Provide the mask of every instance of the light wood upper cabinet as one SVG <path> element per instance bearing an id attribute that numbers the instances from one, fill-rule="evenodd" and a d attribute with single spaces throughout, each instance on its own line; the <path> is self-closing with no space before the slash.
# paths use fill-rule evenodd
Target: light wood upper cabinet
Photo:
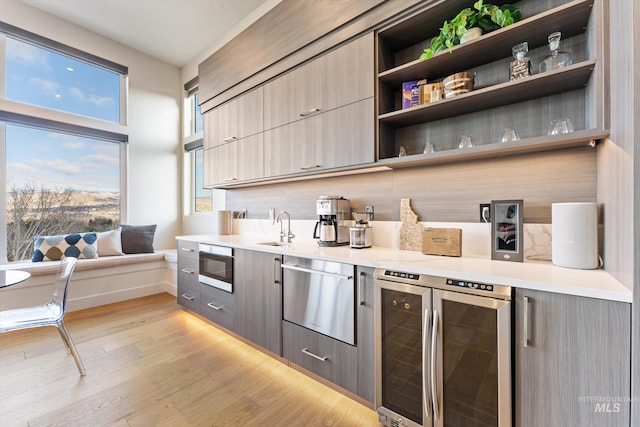
<path id="1" fill-rule="evenodd" d="M 515 390 L 514 397 L 515 427 L 559 426 L 578 426 L 585 427 L 628 426 L 630 407 L 630 305 L 625 303 L 521 289 L 516 289 L 515 350 Z"/>
<path id="2" fill-rule="evenodd" d="M 224 104 L 216 108 L 211 110 L 203 115 L 204 123 L 204 148 L 210 148 L 241 139 L 262 132 L 264 128 L 263 113 L 263 88 L 259 87 Z"/>
<path id="3" fill-rule="evenodd" d="M 370 33 L 311 61 L 278 78 L 264 86 L 264 107 L 265 129 L 270 129 L 314 115 L 323 113 L 348 104 L 374 96 L 374 35 Z"/>
<path id="4" fill-rule="evenodd" d="M 205 187 L 214 187 L 227 184 L 261 178 L 264 176 L 263 152 L 264 148 L 263 141 L 263 134 L 261 133 L 228 143 L 210 148 L 204 150 L 204 160 L 205 164 L 204 173 L 204 183 Z"/>
<path id="5" fill-rule="evenodd" d="M 375 125 L 374 98 L 368 99 L 269 130 L 265 132 L 265 176 L 270 177 L 329 169 L 374 162 L 374 129 Z"/>

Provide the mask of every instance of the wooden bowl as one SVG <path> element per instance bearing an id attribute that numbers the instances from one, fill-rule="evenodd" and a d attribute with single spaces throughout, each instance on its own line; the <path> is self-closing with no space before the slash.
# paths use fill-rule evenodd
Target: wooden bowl
<path id="1" fill-rule="evenodd" d="M 473 72 L 463 72 L 459 73 L 456 73 L 449 76 L 443 80 L 444 94 L 445 98 L 449 98 L 465 93 L 472 91 L 474 87 L 475 73 Z"/>

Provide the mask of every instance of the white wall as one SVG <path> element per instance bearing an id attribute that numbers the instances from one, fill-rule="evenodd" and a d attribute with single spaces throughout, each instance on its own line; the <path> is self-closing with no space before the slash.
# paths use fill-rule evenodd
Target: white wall
<path id="1" fill-rule="evenodd" d="M 181 73 L 181 77 L 182 85 L 196 77 L 198 74 L 198 65 L 216 51 L 223 46 L 279 3 L 282 0 L 266 0 L 263 4 L 236 25 L 225 37 L 218 40 L 212 40 L 210 47 L 182 68 Z M 213 234 L 217 229 L 217 220 L 214 214 L 196 214 L 198 215 L 185 214 L 182 218 L 182 235 L 203 234 Z M 214 190 L 213 202 L 214 210 L 225 209 L 225 190 Z"/>
<path id="2" fill-rule="evenodd" d="M 181 74 L 179 69 L 71 23 L 30 7 L 15 0 L 1 0 L 0 20 L 29 31 L 128 67 L 129 71 L 129 87 L 128 122 L 126 127 L 104 124 L 103 129 L 129 134 L 128 185 L 128 204 L 125 221 L 130 224 L 158 224 L 154 245 L 156 249 L 175 248 L 175 237 L 181 230 L 180 175 L 181 147 L 180 116 L 182 99 Z M 93 126 L 92 119 L 87 119 L 84 125 Z M 75 124 L 82 125 L 85 119 L 79 118 Z"/>

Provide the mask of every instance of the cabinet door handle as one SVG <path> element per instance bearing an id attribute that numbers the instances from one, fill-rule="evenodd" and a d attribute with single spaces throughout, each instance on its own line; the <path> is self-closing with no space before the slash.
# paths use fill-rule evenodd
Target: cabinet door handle
<path id="1" fill-rule="evenodd" d="M 182 251 L 189 252 L 195 252 L 195 250 L 190 248 L 183 248 L 185 247 L 181 248 Z"/>
<path id="2" fill-rule="evenodd" d="M 530 335 L 531 320 L 530 318 L 531 314 L 530 309 L 530 302 L 529 297 L 525 296 L 523 298 L 523 347 L 529 347 Z"/>
<path id="3" fill-rule="evenodd" d="M 437 350 L 439 327 L 438 329 L 439 319 L 438 311 L 434 310 L 433 315 L 432 341 L 431 344 L 431 389 L 434 419 L 436 422 L 439 418 L 439 405 L 437 391 L 438 382 L 437 371 Z"/>
<path id="4" fill-rule="evenodd" d="M 423 400 L 423 405 L 427 418 L 431 418 L 430 412 L 431 400 L 430 386 L 430 381 L 427 380 L 427 375 L 432 380 L 429 373 L 428 360 L 428 328 L 430 321 L 430 309 L 425 310 L 422 332 L 422 367 L 423 373 L 422 378 Z"/>
<path id="5" fill-rule="evenodd" d="M 301 352 L 320 361 L 324 362 L 328 360 L 328 358 L 327 356 L 321 357 L 323 356 L 319 356 L 309 351 L 308 352 L 308 348 L 303 348 Z"/>
<path id="6" fill-rule="evenodd" d="M 299 113 L 300 116 L 303 117 L 316 113 L 321 111 L 321 109 L 316 107 L 309 110 Z"/>
<path id="7" fill-rule="evenodd" d="M 279 277 L 278 273 L 279 269 L 278 267 L 280 262 L 281 262 L 280 258 L 276 257 L 275 259 L 274 257 L 274 284 L 276 284 L 277 285 L 281 283 L 279 279 Z"/>
<path id="8" fill-rule="evenodd" d="M 194 299 L 195 298 L 187 294 L 182 294 L 181 297 L 190 301 L 193 301 Z"/>
<path id="9" fill-rule="evenodd" d="M 365 306 L 366 302 L 363 296 L 364 292 L 362 288 L 366 278 L 366 274 L 363 270 L 359 275 L 358 292 L 358 297 L 359 303 L 361 306 Z"/>
<path id="10" fill-rule="evenodd" d="M 224 137 L 223 142 L 230 142 L 238 140 L 239 138 L 235 136 L 230 136 L 225 138 Z"/>
<path id="11" fill-rule="evenodd" d="M 208 303 L 207 306 L 215 310 L 219 311 L 223 309 L 223 306 L 217 306 L 212 303 Z"/>
<path id="12" fill-rule="evenodd" d="M 284 269 L 294 270 L 311 274 L 317 274 L 331 277 L 342 280 L 349 280 L 353 279 L 353 276 L 336 273 L 329 272 L 302 267 L 297 265 L 293 265 L 283 264 L 282 267 Z"/>
<path id="13" fill-rule="evenodd" d="M 222 182 L 230 182 L 235 181 L 238 179 L 235 177 L 226 177 L 228 178 L 223 178 Z"/>
<path id="14" fill-rule="evenodd" d="M 308 170 L 312 169 L 319 168 L 322 166 L 320 165 L 314 164 L 316 165 L 309 165 L 301 166 L 300 169 L 303 170 Z"/>
<path id="15" fill-rule="evenodd" d="M 189 274 L 195 274 L 195 272 L 191 270 L 183 269 L 180 270 L 183 272 Z"/>

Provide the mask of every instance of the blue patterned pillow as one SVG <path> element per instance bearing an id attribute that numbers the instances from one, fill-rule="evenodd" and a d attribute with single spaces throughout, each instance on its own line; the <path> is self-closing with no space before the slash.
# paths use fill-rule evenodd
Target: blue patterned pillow
<path id="1" fill-rule="evenodd" d="M 97 247 L 97 234 L 93 232 L 89 233 L 78 233 L 65 235 L 49 236 L 36 236 L 34 239 L 34 252 L 32 256 L 32 262 L 59 260 L 69 257 L 93 259 L 91 258 L 98 258 Z"/>

